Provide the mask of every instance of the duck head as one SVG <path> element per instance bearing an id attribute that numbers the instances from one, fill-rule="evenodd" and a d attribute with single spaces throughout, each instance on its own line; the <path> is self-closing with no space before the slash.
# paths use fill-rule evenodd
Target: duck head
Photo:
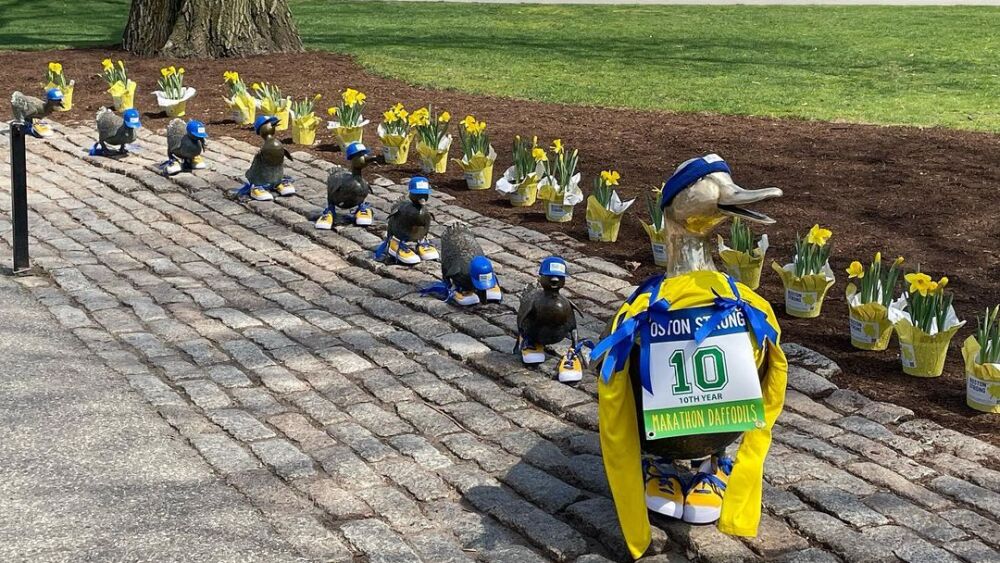
<path id="1" fill-rule="evenodd" d="M 345 155 L 351 166 L 352 173 L 357 175 L 369 164 L 375 161 L 375 159 L 365 145 L 359 142 L 355 142 L 348 145 L 345 151 Z"/>
<path id="2" fill-rule="evenodd" d="M 265 138 L 272 137 L 276 132 L 276 125 L 279 121 L 278 117 L 274 116 L 267 116 L 261 115 L 256 118 L 254 124 L 254 130 L 260 137 Z"/>
<path id="3" fill-rule="evenodd" d="M 187 134 L 197 143 L 204 149 L 206 144 L 207 134 L 206 128 L 203 122 L 196 120 L 192 120 L 187 123 L 186 128 Z"/>
<path id="4" fill-rule="evenodd" d="M 668 277 L 696 270 L 715 270 L 708 244 L 708 237 L 713 229 L 728 217 L 738 216 L 746 220 L 764 224 L 773 224 L 774 220 L 764 214 L 745 208 L 750 204 L 781 196 L 783 191 L 775 187 L 751 190 L 740 187 L 732 180 L 730 169 L 722 158 L 713 153 L 705 156 L 689 160 L 680 165 L 664 186 L 660 203 L 663 213 L 663 221 L 668 237 Z"/>
<path id="5" fill-rule="evenodd" d="M 410 179 L 408 186 L 408 196 L 410 201 L 419 207 L 427 203 L 431 192 L 431 187 L 428 179 L 421 176 L 417 176 Z"/>
<path id="6" fill-rule="evenodd" d="M 538 281 L 543 290 L 550 292 L 558 292 L 565 284 L 567 273 L 567 266 L 565 261 L 556 255 L 545 259 L 541 262 L 538 274 Z"/>
<path id="7" fill-rule="evenodd" d="M 62 90 L 56 87 L 46 90 L 45 110 L 50 112 L 56 109 L 65 109 L 65 105 L 64 96 Z"/>

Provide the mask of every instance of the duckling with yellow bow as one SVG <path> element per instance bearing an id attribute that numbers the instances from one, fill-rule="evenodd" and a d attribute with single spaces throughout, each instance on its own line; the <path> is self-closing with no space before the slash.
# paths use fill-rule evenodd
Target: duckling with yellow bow
<path id="1" fill-rule="evenodd" d="M 668 236 L 668 263 L 665 274 L 647 279 L 619 309 L 605 337 L 592 352 L 592 360 L 600 359 L 599 400 L 600 439 L 605 468 L 625 540 L 633 557 L 640 558 L 650 543 L 649 510 L 692 523 L 718 523 L 719 530 L 733 535 L 755 536 L 760 517 L 763 465 L 771 440 L 771 429 L 783 406 L 788 366 L 779 344 L 780 331 L 770 305 L 753 291 L 715 269 L 709 238 L 712 230 L 731 215 L 768 225 L 773 219 L 742 206 L 783 195 L 778 188 L 747 190 L 734 183 L 727 163 L 719 155 L 711 154 L 683 162 L 664 185 L 660 201 Z M 694 476 L 685 476 L 677 468 L 680 461 L 693 461 Z M 726 455 L 726 447 L 743 435 L 735 460 Z"/>

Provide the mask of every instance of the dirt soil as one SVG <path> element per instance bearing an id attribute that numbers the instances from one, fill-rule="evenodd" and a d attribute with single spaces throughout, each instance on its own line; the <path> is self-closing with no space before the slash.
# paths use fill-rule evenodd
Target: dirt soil
<path id="1" fill-rule="evenodd" d="M 558 105 L 419 88 L 368 73 L 348 57 L 318 52 L 221 61 L 136 59 L 111 49 L 0 54 L 0 90 L 39 93 L 47 61 L 60 60 L 68 77 L 76 79 L 73 111 L 54 117 L 59 121 L 91 120 L 99 107 L 111 103 L 100 71 L 102 58 L 125 59 L 130 77 L 138 83 L 137 103 L 147 127 L 164 128 L 168 119 L 156 109 L 152 94 L 161 66 L 184 64 L 188 84 L 199 92 L 188 104 L 188 115 L 205 121 L 212 136 L 227 135 L 256 143 L 256 136 L 228 120 L 222 72 L 236 69 L 247 83 L 269 80 L 297 99 L 322 93 L 318 114 L 338 100 L 340 91 L 349 86 L 367 93 L 368 144 L 378 146 L 375 130 L 382 111 L 399 101 L 411 110 L 429 103 L 452 112 L 453 126 L 468 113 L 486 121 L 498 154 L 496 177 L 509 166 L 512 137 L 537 135 L 543 144 L 560 137 L 568 148 L 579 148 L 585 193 L 601 169 L 620 170 L 623 196 L 644 198 L 645 191 L 660 185 L 682 160 L 710 152 L 721 154 L 732 167 L 734 180 L 746 187 L 779 186 L 785 197 L 754 206 L 778 221 L 767 229 L 772 246 L 767 259 L 790 260 L 794 238 L 816 222 L 833 230 L 833 266 L 838 278 L 818 319 L 800 320 L 784 315 L 782 283 L 767 266 L 759 293 L 774 303 L 787 341 L 801 343 L 833 358 L 845 370 L 834 381 L 874 399 L 900 404 L 944 425 L 1000 445 L 1000 415 L 981 414 L 967 407 L 960 344 L 974 330 L 974 315 L 1000 301 L 1000 225 L 997 202 L 1000 195 L 1000 136 L 942 129 L 924 129 L 697 114 L 683 114 Z M 847 264 L 856 259 L 866 263 L 877 250 L 889 258 L 901 255 L 934 277 L 949 276 L 959 317 L 970 321 L 953 341 L 943 378 L 928 380 L 906 376 L 900 369 L 896 339 L 885 353 L 856 351 L 850 344 L 844 293 Z M 484 214 L 545 232 L 564 231 L 586 244 L 585 251 L 619 264 L 640 263 L 631 283 L 657 272 L 639 219 L 648 219 L 642 198 L 625 216 L 617 244 L 588 243 L 583 205 L 578 206 L 572 224 L 546 223 L 541 205 L 526 209 L 513 208 L 493 190 L 469 192 L 458 167 L 452 163 L 447 174 L 432 177 L 434 187 L 456 196 L 461 204 Z M 312 152 L 335 162 L 344 162 L 329 133 L 323 129 Z M 414 174 L 418 166 L 381 166 L 376 172 L 397 179 Z M 457 138 L 451 156 L 459 155 Z"/>

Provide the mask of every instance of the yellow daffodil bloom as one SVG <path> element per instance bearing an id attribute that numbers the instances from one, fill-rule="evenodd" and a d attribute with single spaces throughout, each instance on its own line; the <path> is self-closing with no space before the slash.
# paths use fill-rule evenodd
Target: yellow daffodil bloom
<path id="1" fill-rule="evenodd" d="M 425 126 L 430 124 L 429 110 L 426 108 L 420 108 L 412 113 L 409 118 L 409 122 L 411 126 Z"/>
<path id="2" fill-rule="evenodd" d="M 398 114 L 405 112 L 405 111 L 404 107 L 402 103 L 397 102 L 392 108 L 392 111 Z"/>
<path id="3" fill-rule="evenodd" d="M 337 114 L 338 112 L 338 108 L 334 106 L 335 107 L 329 107 L 327 111 L 329 116 L 333 116 Z"/>
<path id="4" fill-rule="evenodd" d="M 166 78 L 172 74 L 171 70 L 168 68 L 161 68 L 161 73 L 162 77 Z"/>
<path id="5" fill-rule="evenodd" d="M 617 171 L 610 170 L 608 171 L 601 171 L 601 178 L 605 184 L 611 186 L 615 186 L 619 185 L 620 175 Z"/>
<path id="6" fill-rule="evenodd" d="M 476 123 L 476 119 L 472 115 L 468 115 L 460 122 L 466 130 L 471 132 L 471 130 L 475 127 Z"/>
<path id="7" fill-rule="evenodd" d="M 858 261 L 853 261 L 847 269 L 846 271 L 849 275 L 849 278 L 856 278 L 860 279 L 864 277 L 865 273 L 865 270 L 862 264 Z"/>
<path id="8" fill-rule="evenodd" d="M 446 111 L 440 114 L 438 118 L 438 121 L 442 123 L 447 123 L 450 121 L 451 117 L 450 113 Z"/>
<path id="9" fill-rule="evenodd" d="M 881 259 L 881 254 L 880 252 L 876 252 L 874 259 L 874 263 L 879 264 L 881 263 L 882 257 Z"/>
<path id="10" fill-rule="evenodd" d="M 182 67 L 176 70 L 177 74 L 184 74 L 185 72 L 184 68 Z"/>
<path id="11" fill-rule="evenodd" d="M 48 68 L 52 73 L 57 75 L 61 75 L 63 68 L 61 64 L 57 62 L 49 62 Z"/>
<path id="12" fill-rule="evenodd" d="M 400 118 L 398 119 L 405 120 L 409 116 L 409 112 L 404 109 L 400 107 L 398 110 L 394 109 L 395 114 Z"/>
<path id="13" fill-rule="evenodd" d="M 833 233 L 830 230 L 822 228 L 817 224 L 810 229 L 807 238 L 807 242 L 819 246 L 824 246 Z"/>
<path id="14" fill-rule="evenodd" d="M 224 75 L 224 81 L 234 83 L 239 82 L 239 74 L 234 71 L 225 71 L 223 77 Z"/>
<path id="15" fill-rule="evenodd" d="M 391 110 L 383 112 L 384 120 L 387 123 L 394 123 L 400 119 L 396 113 Z"/>
<path id="16" fill-rule="evenodd" d="M 924 296 L 937 287 L 937 283 L 933 282 L 927 274 L 916 272 L 904 276 L 904 279 L 910 284 L 909 291 L 911 294 L 918 293 Z"/>
<path id="17" fill-rule="evenodd" d="M 539 162 L 543 161 L 547 161 L 547 156 L 545 151 L 541 148 L 536 146 L 532 150 L 532 156 L 535 161 Z"/>
<path id="18" fill-rule="evenodd" d="M 937 283 L 938 289 L 942 290 L 948 285 L 949 281 L 950 280 L 946 277 L 942 277 Z"/>
<path id="19" fill-rule="evenodd" d="M 904 263 L 904 257 L 902 256 L 898 256 L 895 260 L 893 264 L 893 266 L 898 267 Z"/>
<path id="20" fill-rule="evenodd" d="M 352 88 L 347 88 L 342 94 L 342 98 L 345 105 L 351 107 L 363 103 L 366 99 L 366 95 Z"/>
<path id="21" fill-rule="evenodd" d="M 555 139 L 551 147 L 552 151 L 557 154 L 563 154 L 564 150 L 561 139 Z"/>
<path id="22" fill-rule="evenodd" d="M 109 71 L 113 69 L 114 67 L 113 63 L 112 63 L 111 59 L 104 59 L 102 62 L 102 66 L 104 71 Z"/>

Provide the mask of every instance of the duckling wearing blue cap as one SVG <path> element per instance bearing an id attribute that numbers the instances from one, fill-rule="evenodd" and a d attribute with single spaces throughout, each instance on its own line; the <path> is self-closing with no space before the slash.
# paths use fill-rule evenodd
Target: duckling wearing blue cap
<path id="1" fill-rule="evenodd" d="M 581 350 L 589 342 L 580 342 L 577 335 L 576 308 L 570 300 L 560 293 L 568 276 L 567 263 L 560 257 L 552 255 L 541 262 L 538 273 L 539 288 L 531 288 L 522 296 L 518 314 L 518 340 L 514 352 L 520 350 L 523 364 L 542 364 L 546 358 L 545 346 L 557 344 L 568 337 L 573 343 L 560 361 L 558 371 L 559 381 L 566 383 L 581 381 L 583 366 Z"/>
<path id="2" fill-rule="evenodd" d="M 161 169 L 165 175 L 170 176 L 177 174 L 185 170 L 195 170 L 207 168 L 202 155 L 206 147 L 207 131 L 203 122 L 196 120 L 185 121 L 179 118 L 175 118 L 167 125 L 167 150 L 168 160 L 161 165 Z"/>
<path id="3" fill-rule="evenodd" d="M 386 253 L 400 263 L 407 265 L 414 265 L 426 260 L 435 260 L 439 258 L 438 251 L 427 239 L 433 217 L 426 205 L 432 190 L 428 179 L 421 176 L 410 178 L 408 185 L 408 199 L 401 200 L 394 205 L 387 219 L 387 238 L 375 252 L 375 258 L 381 258 Z M 416 245 L 416 251 L 410 247 L 410 242 Z"/>
<path id="4" fill-rule="evenodd" d="M 502 298 L 502 291 L 492 263 L 486 256 L 472 231 L 466 225 L 454 225 L 447 228 L 441 239 L 441 257 L 442 281 L 433 284 L 421 291 L 425 295 L 435 295 L 443 300 L 449 300 L 461 306 L 477 305 L 483 302 L 500 302 Z"/>
<path id="5" fill-rule="evenodd" d="M 284 175 L 284 162 L 286 158 L 291 161 L 295 161 L 276 135 L 276 126 L 279 120 L 276 116 L 261 116 L 257 117 L 253 125 L 254 130 L 263 140 L 263 144 L 255 156 L 246 174 L 247 183 L 236 193 L 240 196 L 247 196 L 258 201 L 273 201 L 275 192 L 280 196 L 289 196 L 295 194 L 295 188 L 291 179 Z"/>
<path id="6" fill-rule="evenodd" d="M 52 132 L 50 126 L 41 120 L 56 110 L 65 108 L 63 92 L 58 88 L 54 87 L 47 90 L 45 100 L 26 95 L 18 91 L 14 92 L 11 97 L 12 114 L 15 122 L 21 122 L 25 124 L 27 133 L 39 138 L 50 136 Z"/>
<path id="7" fill-rule="evenodd" d="M 141 128 L 140 114 L 135 108 L 126 109 L 120 117 L 113 110 L 103 107 L 97 111 L 96 120 L 99 139 L 90 150 L 90 156 L 123 156 L 129 154 L 126 145 L 135 141 L 137 129 Z M 120 146 L 116 152 L 108 148 L 108 144 Z"/>
<path id="8" fill-rule="evenodd" d="M 359 142 L 349 143 L 344 153 L 351 166 L 349 170 L 337 167 L 332 168 L 327 178 L 327 206 L 317 219 L 314 226 L 318 229 L 331 230 L 336 222 L 336 209 L 354 209 L 354 224 L 360 226 L 367 226 L 373 223 L 374 214 L 370 204 L 365 201 L 371 193 L 371 188 L 361 173 L 364 168 L 376 161 L 376 157 L 372 156 L 366 146 Z"/>

